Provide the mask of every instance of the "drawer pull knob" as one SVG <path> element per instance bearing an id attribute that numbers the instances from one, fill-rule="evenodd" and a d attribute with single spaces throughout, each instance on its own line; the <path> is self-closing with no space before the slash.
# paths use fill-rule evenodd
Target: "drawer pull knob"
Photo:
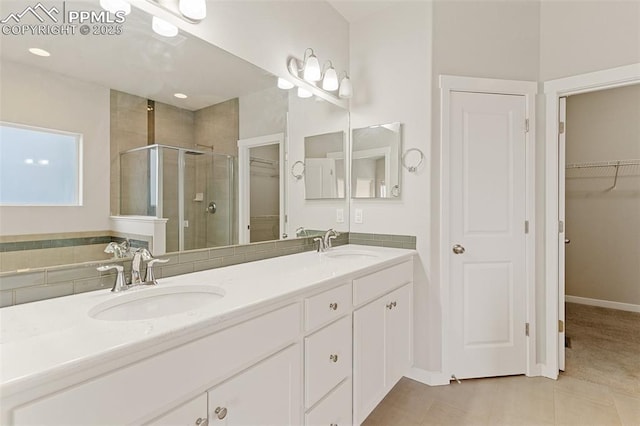
<path id="1" fill-rule="evenodd" d="M 338 303 L 336 302 L 332 303 L 330 303 L 329 307 L 330 309 L 336 311 L 338 307 Z"/>
<path id="2" fill-rule="evenodd" d="M 338 355 L 336 354 L 332 354 L 334 355 L 330 355 L 330 361 L 334 362 L 334 363 L 338 361 Z"/>
<path id="3" fill-rule="evenodd" d="M 195 423 L 196 425 L 197 426 L 208 426 L 208 419 L 204 418 L 198 418 Z"/>
<path id="4" fill-rule="evenodd" d="M 340 426 L 336 423 L 331 423 L 330 426 Z"/>
<path id="5" fill-rule="evenodd" d="M 225 418 L 227 414 L 227 408 L 223 407 L 217 407 L 214 412 L 217 416 L 217 418 L 221 420 Z"/>
<path id="6" fill-rule="evenodd" d="M 390 303 L 386 305 L 386 308 L 390 310 L 393 309 L 393 303 Z"/>

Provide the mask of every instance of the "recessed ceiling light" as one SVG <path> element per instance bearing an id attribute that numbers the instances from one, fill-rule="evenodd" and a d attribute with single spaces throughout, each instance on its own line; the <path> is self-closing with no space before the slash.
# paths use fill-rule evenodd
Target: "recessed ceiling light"
<path id="1" fill-rule="evenodd" d="M 34 160 L 30 158 L 28 158 L 24 160 L 24 163 L 27 164 L 33 164 L 34 162 Z"/>
<path id="2" fill-rule="evenodd" d="M 38 164 L 41 165 L 47 165 L 49 164 L 49 160 L 45 159 L 40 159 L 42 160 L 38 160 Z"/>
<path id="3" fill-rule="evenodd" d="M 52 55 L 47 51 L 43 49 L 39 48 L 29 48 L 28 51 L 33 54 L 39 56 L 44 57 L 48 57 Z"/>
<path id="4" fill-rule="evenodd" d="M 174 97 L 181 99 L 185 99 L 189 97 L 185 94 L 181 93 L 176 93 L 175 92 Z"/>

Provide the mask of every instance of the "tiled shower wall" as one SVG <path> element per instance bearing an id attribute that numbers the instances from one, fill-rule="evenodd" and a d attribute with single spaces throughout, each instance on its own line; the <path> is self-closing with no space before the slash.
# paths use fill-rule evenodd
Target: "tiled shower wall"
<path id="1" fill-rule="evenodd" d="M 101 263 L 94 262 L 81 265 L 62 266 L 32 270 L 18 273 L 0 273 L 0 306 L 7 306 L 108 288 L 113 285 L 115 278 L 114 272 L 97 272 L 96 267 Z M 157 269 L 157 278 L 174 276 L 204 270 L 314 250 L 313 236 L 303 238 L 198 250 L 170 254 L 158 257 L 171 259 L 168 263 Z M 357 244 L 412 249 L 416 248 L 416 238 L 412 236 L 377 234 L 343 233 L 334 241 L 334 245 Z M 123 264 L 127 274 L 130 269 L 131 260 L 115 260 L 112 262 Z"/>

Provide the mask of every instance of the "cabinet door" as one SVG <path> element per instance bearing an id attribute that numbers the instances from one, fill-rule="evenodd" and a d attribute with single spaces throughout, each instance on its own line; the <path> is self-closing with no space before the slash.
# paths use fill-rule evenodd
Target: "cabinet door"
<path id="1" fill-rule="evenodd" d="M 384 297 L 385 301 L 385 327 L 386 375 L 385 386 L 388 391 L 398 382 L 401 377 L 407 373 L 412 364 L 412 302 L 412 284 L 408 284 L 396 290 Z"/>
<path id="2" fill-rule="evenodd" d="M 354 312 L 354 423 L 360 425 L 385 395 L 385 308 L 383 299 L 376 300 Z"/>
<path id="3" fill-rule="evenodd" d="M 207 417 L 207 395 L 203 393 L 203 394 L 189 401 L 158 418 L 148 423 L 148 425 L 159 426 L 163 425 L 170 426 L 205 426 Z"/>
<path id="4" fill-rule="evenodd" d="M 302 422 L 301 379 L 301 352 L 300 345 L 296 344 L 280 352 L 239 374 L 208 392 L 209 426 L 228 426 L 271 425 L 275 426 L 298 425 Z"/>

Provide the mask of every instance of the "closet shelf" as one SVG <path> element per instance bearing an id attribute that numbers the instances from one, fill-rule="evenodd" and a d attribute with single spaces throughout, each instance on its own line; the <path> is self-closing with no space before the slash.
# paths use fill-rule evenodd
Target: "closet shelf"
<path id="1" fill-rule="evenodd" d="M 618 178 L 622 176 L 640 176 L 640 159 L 629 159 L 625 160 L 609 161 L 581 163 L 566 164 L 566 178 L 598 178 L 613 177 L 613 185 L 606 190 L 611 190 L 616 188 L 618 182 Z"/>

